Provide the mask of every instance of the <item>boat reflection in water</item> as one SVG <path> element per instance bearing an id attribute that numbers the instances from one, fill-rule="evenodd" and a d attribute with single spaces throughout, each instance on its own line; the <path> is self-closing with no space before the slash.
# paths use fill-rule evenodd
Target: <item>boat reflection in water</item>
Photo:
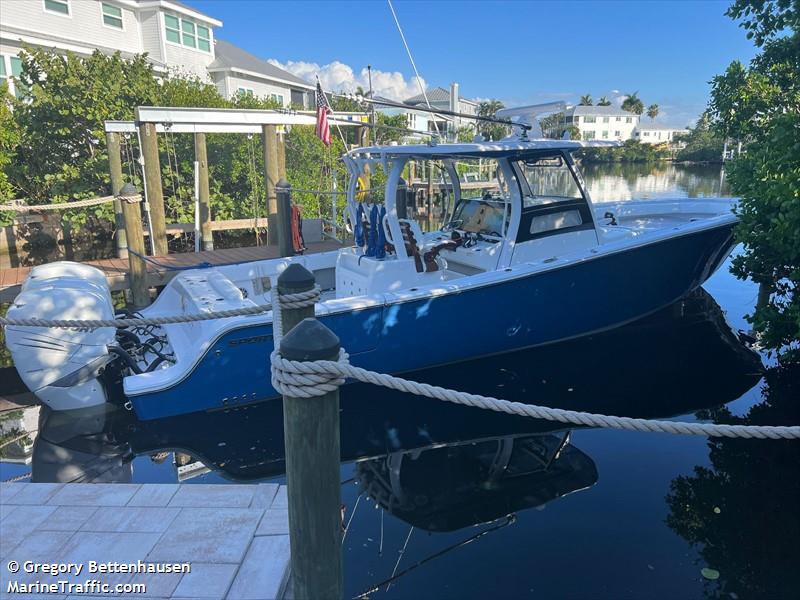
<path id="1" fill-rule="evenodd" d="M 727 324 L 721 310 L 711 296 L 703 291 L 655 315 L 613 331 L 546 347 L 414 373 L 412 379 L 512 400 L 626 416 L 663 417 L 723 404 L 739 397 L 759 381 L 761 366 L 758 356 L 744 345 Z M 414 396 L 363 384 L 344 387 L 341 398 L 341 462 L 377 460 L 357 467 L 360 472 L 376 474 L 401 467 L 405 474 L 412 464 L 419 473 L 402 480 L 404 490 L 415 476 L 414 490 L 430 486 L 429 498 L 444 501 L 449 494 L 434 487 L 458 488 L 455 477 L 463 476 L 465 497 L 492 489 L 506 476 L 518 469 L 523 484 L 503 482 L 501 495 L 508 507 L 537 504 L 591 484 L 596 477 L 589 459 L 567 443 L 559 452 L 564 425 L 475 409 Z M 131 481 L 131 458 L 170 450 L 192 456 L 230 480 L 257 481 L 284 474 L 281 401 L 270 401 L 250 406 L 144 422 L 137 421 L 131 413 L 110 406 L 58 414 L 43 408 L 33 455 L 33 481 Z M 543 462 L 579 473 L 573 482 L 556 482 L 551 476 L 533 475 Z M 405 505 L 390 484 L 382 490 L 398 497 L 387 501 L 387 508 L 403 513 Z M 438 464 L 448 477 L 433 476 Z M 533 487 L 554 485 L 551 491 L 540 492 Z M 450 515 L 453 523 L 469 519 Z M 424 451 L 409 460 L 409 451 Z M 561 430 L 558 435 L 533 436 Z M 514 494 L 529 500 L 512 499 Z M 475 508 L 478 520 L 482 509 Z M 378 485 L 373 479 L 366 486 Z"/>

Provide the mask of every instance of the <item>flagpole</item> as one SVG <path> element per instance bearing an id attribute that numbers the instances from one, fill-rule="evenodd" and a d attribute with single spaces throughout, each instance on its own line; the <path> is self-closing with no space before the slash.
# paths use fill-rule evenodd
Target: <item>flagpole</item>
<path id="1" fill-rule="evenodd" d="M 330 110 L 331 114 L 335 113 L 334 112 L 327 94 L 321 85 L 318 75 L 316 75 L 316 81 L 321 91 Z M 344 151 L 347 152 L 348 150 L 347 143 L 340 127 L 337 122 L 334 121 L 334 124 L 342 140 L 344 147 Z"/>

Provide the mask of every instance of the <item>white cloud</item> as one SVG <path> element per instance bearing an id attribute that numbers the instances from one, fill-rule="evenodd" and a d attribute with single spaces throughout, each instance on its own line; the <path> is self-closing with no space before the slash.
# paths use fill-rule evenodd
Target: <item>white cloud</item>
<path id="1" fill-rule="evenodd" d="M 353 92 L 360 86 L 365 90 L 369 90 L 369 75 L 367 68 L 362 68 L 358 74 L 347 64 L 337 61 L 322 65 L 315 63 L 300 61 L 290 61 L 283 63 L 271 58 L 269 62 L 277 66 L 311 82 L 318 76 L 324 89 L 336 91 Z M 397 100 L 403 100 L 421 92 L 416 78 L 407 78 L 399 71 L 390 72 L 372 69 L 372 86 L 375 94 Z M 422 78 L 422 86 L 427 88 L 426 82 Z"/>

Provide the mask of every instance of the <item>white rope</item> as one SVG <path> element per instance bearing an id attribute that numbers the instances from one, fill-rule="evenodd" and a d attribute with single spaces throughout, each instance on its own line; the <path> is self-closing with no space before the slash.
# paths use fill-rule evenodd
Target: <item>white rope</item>
<path id="1" fill-rule="evenodd" d="M 548 420 L 577 425 L 645 432 L 658 432 L 689 435 L 700 435 L 716 437 L 771 439 L 800 439 L 800 426 L 754 426 L 715 424 L 668 421 L 612 416 L 553 408 L 515 402 L 442 388 L 364 369 L 350 365 L 347 361 L 347 353 L 343 351 L 338 361 L 293 361 L 283 358 L 278 353 L 273 354 L 273 381 L 277 380 L 281 389 L 289 389 L 291 397 L 312 397 L 331 391 L 334 383 L 349 378 L 439 400 L 510 414 Z"/>
<path id="2" fill-rule="evenodd" d="M 187 315 L 180 315 L 146 318 L 124 318 L 104 320 L 59 320 L 31 318 L 27 319 L 9 319 L 5 317 L 0 317 L 0 326 L 40 327 L 68 329 L 94 329 L 106 327 L 122 328 L 152 325 L 161 325 L 194 322 L 241 316 L 260 314 L 271 310 L 271 304 L 227 310 Z"/>
<path id="3" fill-rule="evenodd" d="M 12 211 L 20 213 L 26 213 L 42 211 L 51 211 L 83 208 L 113 202 L 116 196 L 101 197 L 62 203 L 47 204 L 39 205 L 5 204 L 0 205 L 0 211 Z"/>

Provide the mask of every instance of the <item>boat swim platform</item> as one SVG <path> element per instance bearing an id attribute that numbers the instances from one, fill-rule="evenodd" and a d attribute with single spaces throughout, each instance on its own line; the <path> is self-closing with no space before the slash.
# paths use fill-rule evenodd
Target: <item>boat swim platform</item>
<path id="1" fill-rule="evenodd" d="M 290 554 L 286 486 L 272 483 L 245 484 L 1 483 L 0 488 L 0 598 L 43 597 L 58 599 L 95 597 L 188 598 L 213 598 L 237 600 L 277 600 L 286 597 L 290 568 Z M 92 591 L 81 595 L 57 592 L 45 594 L 8 593 L 9 582 L 30 583 L 37 581 L 52 584 L 62 580 L 79 585 L 91 580 L 109 584 L 146 584 L 144 593 L 103 594 Z M 58 575 L 26 573 L 23 567 L 26 561 L 45 564 L 83 564 L 83 572 Z M 90 573 L 90 562 L 132 565 L 146 572 Z M 143 565 L 189 563 L 177 572 L 148 573 Z M 9 561 L 21 565 L 17 573 L 9 572 Z"/>
<path id="2" fill-rule="evenodd" d="M 166 256 L 149 257 L 155 262 L 146 261 L 148 286 L 155 287 L 166 285 L 183 268 L 207 262 L 213 266 L 221 266 L 235 263 L 250 262 L 280 257 L 278 245 L 262 245 L 264 246 L 224 249 L 209 251 L 193 252 L 170 254 Z M 111 292 L 129 289 L 130 285 L 128 273 L 129 264 L 128 259 L 112 258 L 82 262 L 98 268 L 105 274 Z M 0 303 L 10 303 L 17 296 L 23 283 L 33 267 L 26 266 L 0 269 Z M 327 240 L 307 243 L 307 249 L 304 254 L 320 253 L 339 249 L 343 245 L 336 241 Z"/>

